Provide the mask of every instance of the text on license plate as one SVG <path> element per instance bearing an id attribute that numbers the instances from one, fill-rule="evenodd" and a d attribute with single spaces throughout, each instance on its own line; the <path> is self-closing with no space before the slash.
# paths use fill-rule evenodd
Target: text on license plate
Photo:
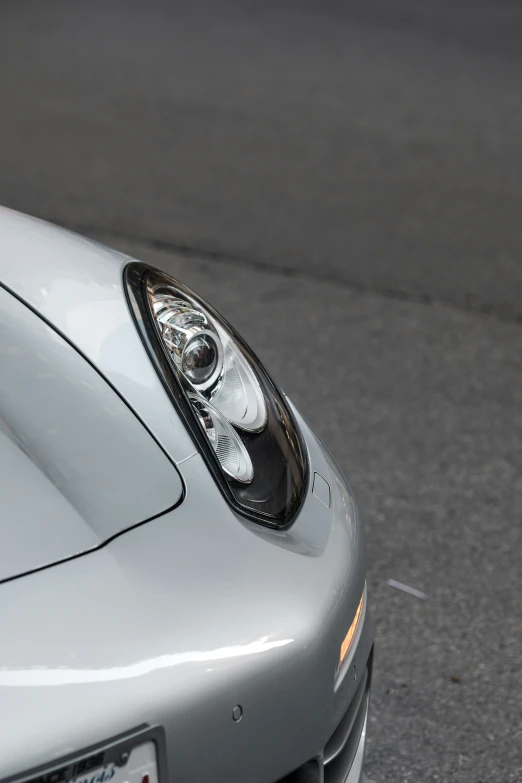
<path id="1" fill-rule="evenodd" d="M 149 741 L 135 747 L 130 753 L 126 763 L 119 765 L 115 763 L 103 765 L 103 753 L 101 754 L 97 765 L 96 753 L 83 762 L 79 762 L 74 771 L 75 776 L 68 779 L 67 783 L 116 783 L 158 783 L 156 748 L 154 741 Z"/>

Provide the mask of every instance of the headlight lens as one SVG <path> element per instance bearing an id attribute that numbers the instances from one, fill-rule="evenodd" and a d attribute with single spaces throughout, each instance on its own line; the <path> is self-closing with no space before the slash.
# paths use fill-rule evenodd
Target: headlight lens
<path id="1" fill-rule="evenodd" d="M 243 512 L 266 524 L 279 527 L 289 524 L 298 509 L 306 487 L 307 467 L 304 450 L 292 416 L 285 401 L 255 356 L 229 325 L 206 303 L 176 280 L 136 261 L 126 268 L 126 278 L 131 307 L 147 347 L 173 400 L 191 430 L 229 502 Z"/>
<path id="2" fill-rule="evenodd" d="M 188 342 L 183 352 L 181 365 L 181 369 L 184 375 L 196 386 L 200 386 L 204 383 L 207 383 L 219 368 L 219 353 L 218 346 L 215 339 L 212 335 L 201 332 Z"/>
<path id="3" fill-rule="evenodd" d="M 198 395 L 189 394 L 189 399 L 196 415 L 217 457 L 222 469 L 228 476 L 241 482 L 248 483 L 252 481 L 254 476 L 253 466 L 247 450 L 232 426 L 227 421 L 213 406 Z"/>

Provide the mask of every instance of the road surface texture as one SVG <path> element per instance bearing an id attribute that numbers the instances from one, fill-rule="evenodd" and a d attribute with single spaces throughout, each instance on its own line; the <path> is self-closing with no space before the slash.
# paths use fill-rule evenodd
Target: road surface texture
<path id="1" fill-rule="evenodd" d="M 500 783 L 522 780 L 521 566 L 522 538 L 522 7 L 517 0 L 394 0 L 263 2 L 26 2 L 4 0 L 0 8 L 0 202 L 90 234 L 171 271 L 209 298 L 243 333 L 337 457 L 356 492 L 367 526 L 371 604 L 377 624 L 376 663 L 367 768 L 371 783 L 427 782 Z M 427 593 L 425 601 L 387 586 L 390 577 Z"/>

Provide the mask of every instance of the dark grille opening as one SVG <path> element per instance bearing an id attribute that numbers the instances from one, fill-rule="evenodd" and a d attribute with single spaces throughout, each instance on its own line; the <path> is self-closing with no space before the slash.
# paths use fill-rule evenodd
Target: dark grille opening
<path id="1" fill-rule="evenodd" d="M 278 781 L 278 783 L 319 783 L 320 779 L 320 766 L 319 761 L 313 760 L 308 762 L 293 772 Z"/>
<path id="2" fill-rule="evenodd" d="M 361 680 L 346 712 L 342 718 L 325 746 L 323 755 L 324 761 L 324 777 L 321 779 L 321 762 L 315 759 L 308 762 L 280 780 L 276 783 L 318 783 L 322 780 L 326 783 L 344 783 L 351 769 L 360 740 L 367 712 L 370 692 L 373 649 Z"/>
<path id="3" fill-rule="evenodd" d="M 342 718 L 327 744 L 324 750 L 324 761 L 325 765 L 329 763 L 335 759 L 343 749 L 353 728 L 358 714 L 365 695 L 366 688 L 368 677 L 368 672 L 366 668 L 364 674 L 348 709 Z"/>
<path id="4" fill-rule="evenodd" d="M 343 783 L 347 776 L 352 765 L 359 743 L 367 711 L 370 680 L 367 667 L 349 707 L 327 744 L 324 751 L 324 783 Z"/>

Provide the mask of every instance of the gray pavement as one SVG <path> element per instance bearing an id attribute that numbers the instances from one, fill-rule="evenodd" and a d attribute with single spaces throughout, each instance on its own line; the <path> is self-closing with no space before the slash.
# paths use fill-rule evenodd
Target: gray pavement
<path id="1" fill-rule="evenodd" d="M 378 641 L 367 769 L 371 783 L 437 781 L 500 783 L 522 780 L 521 596 L 522 497 L 522 8 L 509 0 L 318 2 L 69 3 L 4 2 L 0 9 L 0 202 L 81 230 L 174 272 L 212 301 L 240 329 L 336 455 L 355 491 L 367 522 L 370 590 Z M 428 594 L 426 602 L 388 587 L 390 577 Z"/>

